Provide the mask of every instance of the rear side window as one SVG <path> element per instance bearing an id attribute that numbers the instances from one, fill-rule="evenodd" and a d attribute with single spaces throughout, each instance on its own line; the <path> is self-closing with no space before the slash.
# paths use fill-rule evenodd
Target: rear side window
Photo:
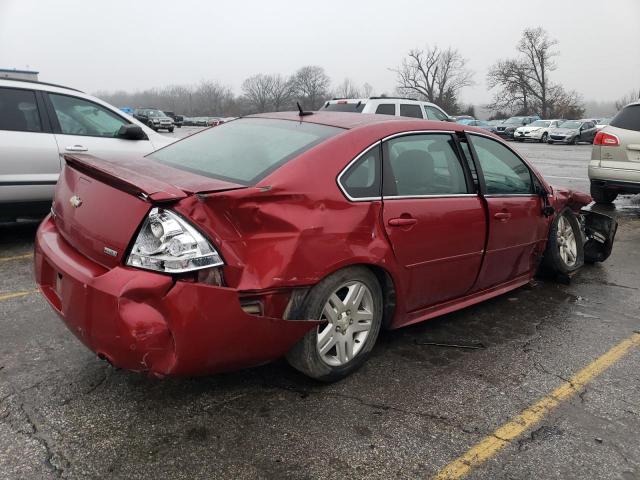
<path id="1" fill-rule="evenodd" d="M 395 115 L 395 108 L 396 108 L 395 104 L 380 104 L 377 108 L 375 112 L 377 114 L 391 115 Z"/>
<path id="2" fill-rule="evenodd" d="M 5 88 L 0 88 L 0 130 L 20 131 L 29 132 L 42 132 L 42 126 L 34 92 L 29 90 Z"/>
<path id="3" fill-rule="evenodd" d="M 385 143 L 385 162 L 384 167 L 385 173 L 384 196 L 418 196 L 464 194 L 468 193 L 464 171 L 456 153 L 454 138 L 448 134 L 423 134 L 395 138 Z"/>
<path id="4" fill-rule="evenodd" d="M 410 117 L 417 118 L 423 118 L 423 117 L 420 105 L 408 104 L 400 104 L 400 116 Z"/>
<path id="5" fill-rule="evenodd" d="M 339 181 L 342 187 L 351 199 L 378 198 L 381 194 L 381 185 L 380 164 L 381 160 L 380 147 L 376 146 L 363 155 L 340 177 Z"/>
<path id="6" fill-rule="evenodd" d="M 366 103 L 364 102 L 357 102 L 355 103 L 332 103 L 325 105 L 324 110 L 328 111 L 349 112 L 355 112 L 357 113 L 362 112 Z"/>
<path id="7" fill-rule="evenodd" d="M 438 109 L 434 107 L 425 105 L 424 107 L 427 115 L 427 118 L 431 120 L 443 121 L 447 121 L 447 116 L 441 111 Z"/>
<path id="8" fill-rule="evenodd" d="M 640 105 L 631 105 L 624 108 L 611 120 L 610 125 L 616 127 L 636 131 L 640 131 Z"/>
<path id="9" fill-rule="evenodd" d="M 254 184 L 288 161 L 327 139 L 345 130 L 340 128 L 305 122 L 257 118 L 246 118 L 225 123 L 215 128 L 208 129 L 170 145 L 147 156 L 174 167 L 206 176 L 248 185 Z"/>

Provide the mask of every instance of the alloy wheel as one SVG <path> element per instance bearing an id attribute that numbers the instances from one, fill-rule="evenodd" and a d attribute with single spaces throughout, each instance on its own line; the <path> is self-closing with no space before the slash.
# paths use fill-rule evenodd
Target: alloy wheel
<path id="1" fill-rule="evenodd" d="M 371 291 L 362 281 L 351 281 L 342 285 L 331 294 L 324 306 L 320 320 L 327 322 L 318 326 L 316 347 L 321 360 L 328 365 L 335 367 L 345 365 L 358 355 L 362 349 L 373 325 L 374 311 L 374 303 Z"/>
<path id="2" fill-rule="evenodd" d="M 562 260 L 568 267 L 572 267 L 576 265 L 577 259 L 577 245 L 575 236 L 572 225 L 565 215 L 563 215 L 558 219 L 557 234 L 557 244 L 559 249 L 559 253 Z"/>

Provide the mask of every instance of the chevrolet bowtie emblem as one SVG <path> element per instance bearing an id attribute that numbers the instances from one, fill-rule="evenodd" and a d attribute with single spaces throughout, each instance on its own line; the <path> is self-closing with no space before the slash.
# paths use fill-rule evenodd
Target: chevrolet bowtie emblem
<path id="1" fill-rule="evenodd" d="M 82 204 L 82 199 L 77 195 L 73 195 L 70 199 L 69 201 L 71 205 L 75 208 L 77 208 L 81 206 Z"/>

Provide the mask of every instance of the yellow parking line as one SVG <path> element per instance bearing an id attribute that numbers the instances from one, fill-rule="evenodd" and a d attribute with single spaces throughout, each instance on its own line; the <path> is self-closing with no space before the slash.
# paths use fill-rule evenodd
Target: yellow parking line
<path id="1" fill-rule="evenodd" d="M 480 465 L 493 456 L 528 429 L 539 422 L 555 407 L 561 402 L 570 398 L 583 389 L 586 384 L 599 375 L 622 357 L 632 348 L 640 345 L 640 334 L 635 333 L 615 346 L 574 375 L 548 395 L 539 400 L 534 404 L 523 411 L 512 420 L 500 427 L 461 456 L 440 470 L 434 478 L 436 480 L 453 480 L 463 478 L 475 467 Z"/>
<path id="2" fill-rule="evenodd" d="M 0 262 L 5 262 L 9 261 L 14 260 L 24 259 L 33 257 L 33 253 L 29 253 L 27 254 L 20 255 L 5 257 L 0 257 Z"/>
<path id="3" fill-rule="evenodd" d="M 28 295 L 38 292 L 37 288 L 34 290 L 22 291 L 5 294 L 0 294 L 0 301 L 8 300 L 12 298 L 22 297 Z"/>

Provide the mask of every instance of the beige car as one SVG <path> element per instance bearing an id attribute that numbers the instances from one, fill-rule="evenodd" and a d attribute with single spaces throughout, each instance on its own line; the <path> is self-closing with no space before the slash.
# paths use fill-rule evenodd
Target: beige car
<path id="1" fill-rule="evenodd" d="M 596 203 L 610 203 L 614 201 L 618 194 L 633 194 L 640 193 L 640 101 L 625 106 L 611 121 L 609 125 L 598 132 L 594 139 L 591 159 L 588 172 L 591 184 L 591 194 Z"/>

